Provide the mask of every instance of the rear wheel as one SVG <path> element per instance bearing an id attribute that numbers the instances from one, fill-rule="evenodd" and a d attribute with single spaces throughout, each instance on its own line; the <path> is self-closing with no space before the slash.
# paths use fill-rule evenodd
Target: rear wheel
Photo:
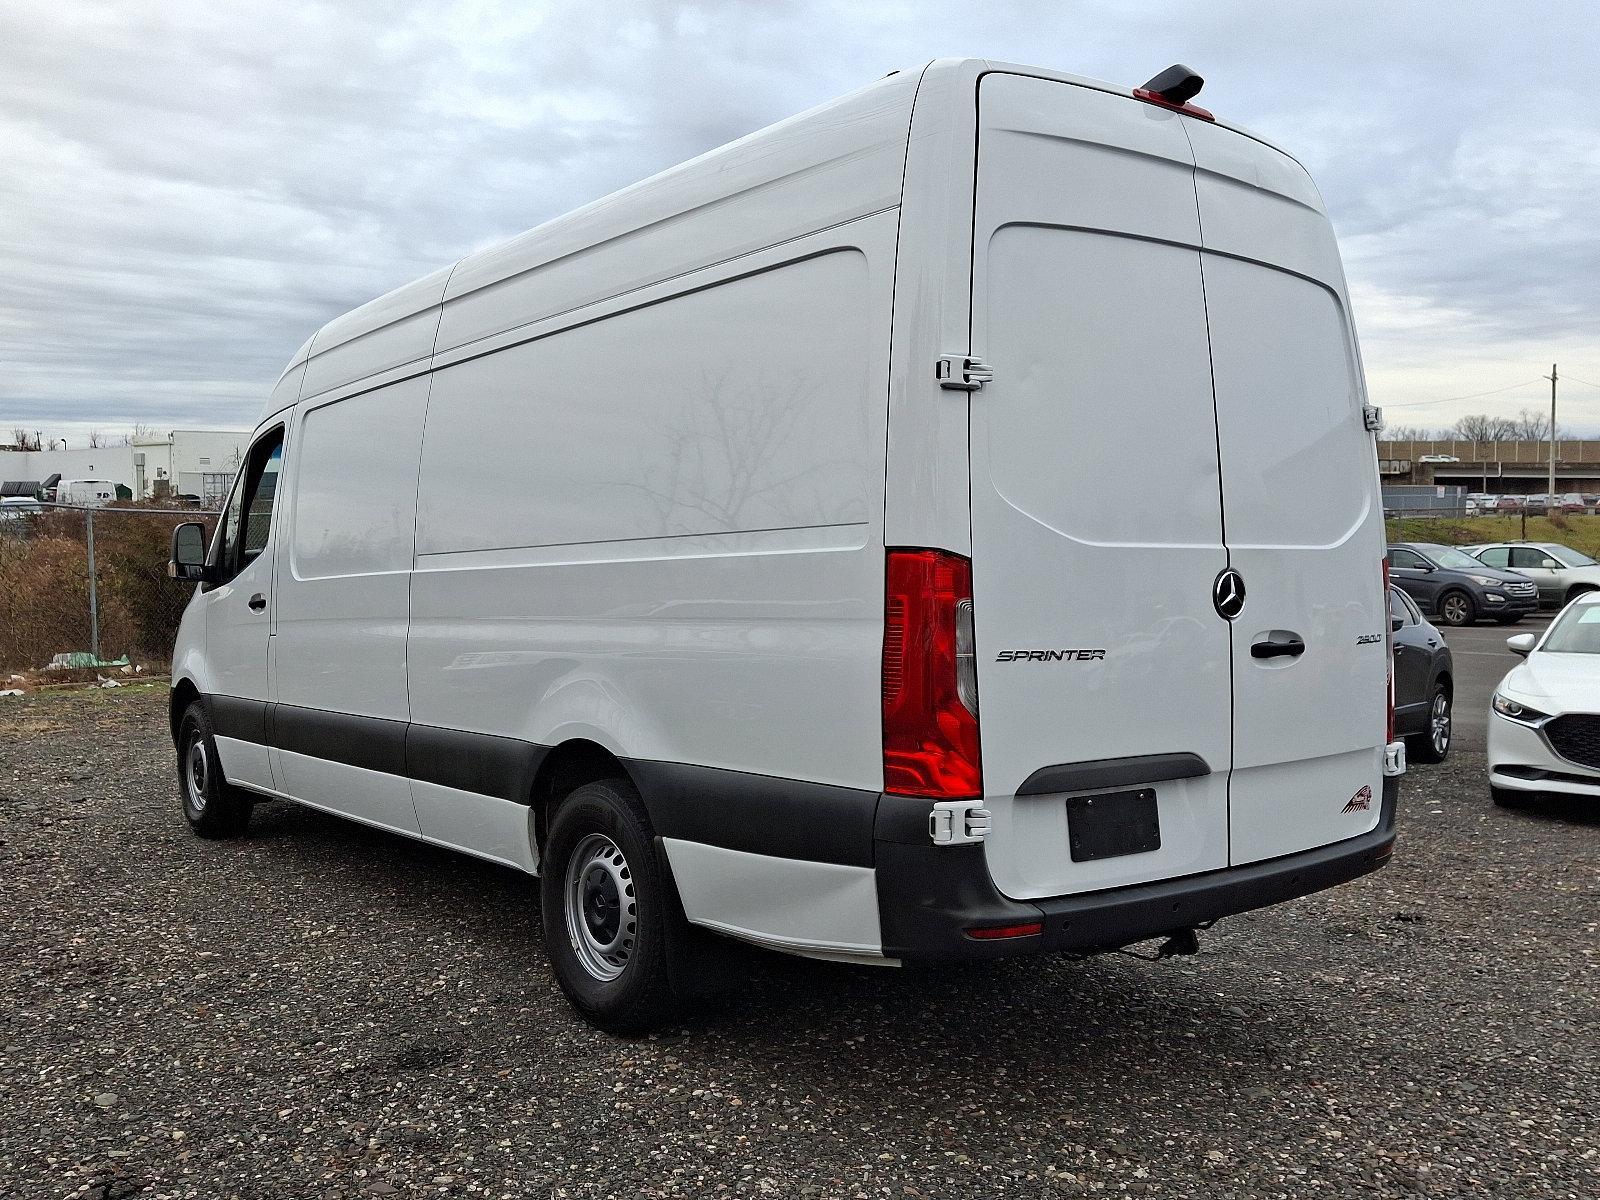
<path id="1" fill-rule="evenodd" d="M 1439 599 L 1439 614 L 1444 623 L 1453 627 L 1459 627 L 1471 624 L 1477 614 L 1471 596 L 1462 591 L 1450 591 Z"/>
<path id="2" fill-rule="evenodd" d="M 1409 739 L 1408 755 L 1420 763 L 1438 763 L 1444 761 L 1448 754 L 1452 739 L 1453 728 L 1452 715 L 1452 698 L 1449 690 L 1443 682 L 1435 684 L 1429 703 L 1427 730 Z"/>
<path id="3" fill-rule="evenodd" d="M 228 784 L 221 769 L 209 721 L 201 704 L 197 700 L 187 708 L 180 723 L 177 744 L 177 768 L 183 813 L 191 829 L 199 836 L 214 839 L 238 836 L 245 832 L 255 804 L 248 794 Z"/>
<path id="4" fill-rule="evenodd" d="M 579 786 L 562 803 L 552 823 L 542 864 L 540 884 L 543 934 L 552 967 L 562 991 L 584 1017 L 599 1028 L 618 1034 L 641 1033 L 658 1027 L 677 1014 L 678 1006 L 670 985 L 668 964 L 674 924 L 683 921 L 674 893 L 657 860 L 652 832 L 637 791 L 624 779 L 607 779 Z"/>

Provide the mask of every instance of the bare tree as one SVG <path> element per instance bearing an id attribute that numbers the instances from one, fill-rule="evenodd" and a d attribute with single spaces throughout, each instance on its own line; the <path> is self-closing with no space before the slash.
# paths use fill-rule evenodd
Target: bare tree
<path id="1" fill-rule="evenodd" d="M 89 448 L 103 448 L 106 444 L 106 436 L 99 429 L 89 431 L 87 444 Z"/>
<path id="2" fill-rule="evenodd" d="M 147 424 L 141 422 L 133 424 L 132 430 L 122 436 L 121 444 L 125 446 L 132 446 L 155 439 L 155 431 L 153 427 Z"/>
<path id="3" fill-rule="evenodd" d="M 1513 418 L 1478 414 L 1459 419 L 1454 426 L 1454 434 L 1458 439 L 1478 442 L 1511 441 L 1517 440 L 1517 423 Z"/>
<path id="4" fill-rule="evenodd" d="M 1452 436 L 1451 430 L 1440 430 L 1424 426 L 1408 425 L 1385 426 L 1382 436 L 1387 441 L 1422 441 L 1445 440 Z"/>
<path id="5" fill-rule="evenodd" d="M 25 451 L 41 449 L 41 438 L 37 432 L 31 433 L 24 428 L 16 427 L 11 430 L 11 444 L 13 449 Z"/>
<path id="6" fill-rule="evenodd" d="M 1524 408 L 1519 413 L 1515 421 L 1516 433 L 1515 441 L 1534 442 L 1545 440 L 1549 435 L 1549 419 L 1546 415 Z"/>

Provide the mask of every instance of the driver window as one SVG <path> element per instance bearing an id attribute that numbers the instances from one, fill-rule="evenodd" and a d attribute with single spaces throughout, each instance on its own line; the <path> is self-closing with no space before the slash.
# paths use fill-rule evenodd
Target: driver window
<path id="1" fill-rule="evenodd" d="M 1513 569 L 1520 568 L 1542 568 L 1553 565 L 1553 561 L 1541 551 L 1528 547 L 1513 547 L 1511 551 L 1510 564 Z"/>
<path id="2" fill-rule="evenodd" d="M 284 430 L 279 427 L 267 434 L 252 447 L 231 494 L 224 514 L 218 551 L 219 582 L 227 582 L 257 558 L 266 547 L 282 462 Z"/>
<path id="3" fill-rule="evenodd" d="M 1413 569 L 1421 568 L 1424 564 L 1420 556 L 1408 550 L 1400 549 L 1390 551 L 1391 567 Z"/>

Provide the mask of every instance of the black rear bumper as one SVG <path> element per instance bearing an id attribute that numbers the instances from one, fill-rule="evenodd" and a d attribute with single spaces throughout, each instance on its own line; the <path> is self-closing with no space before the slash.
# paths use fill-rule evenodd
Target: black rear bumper
<path id="1" fill-rule="evenodd" d="M 1386 864 L 1392 853 L 1399 779 L 1385 778 L 1380 818 L 1374 831 L 1340 842 L 1266 861 L 1180 878 L 1083 894 L 1020 902 L 1001 897 L 988 873 L 982 844 L 938 847 L 928 843 L 924 816 L 920 844 L 903 836 L 914 824 L 911 813 L 880 812 L 876 848 L 877 886 L 884 953 L 895 958 L 937 960 L 995 958 L 1042 951 L 1091 951 L 1112 949 L 1309 894 L 1369 874 Z M 971 938 L 966 931 L 974 927 L 1022 925 L 1041 922 L 1039 934 L 994 940 Z"/>

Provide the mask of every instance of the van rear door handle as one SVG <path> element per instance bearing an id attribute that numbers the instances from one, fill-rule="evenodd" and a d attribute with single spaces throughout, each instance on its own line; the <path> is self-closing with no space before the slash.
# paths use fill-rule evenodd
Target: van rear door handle
<path id="1" fill-rule="evenodd" d="M 254 611 L 261 611 L 265 609 L 267 601 L 263 593 L 256 593 L 249 598 L 248 607 Z"/>
<path id="2" fill-rule="evenodd" d="M 1290 631 L 1274 630 L 1251 645 L 1251 656 L 1258 659 L 1267 659 L 1285 656 L 1297 657 L 1305 651 L 1305 642 L 1300 636 Z"/>

